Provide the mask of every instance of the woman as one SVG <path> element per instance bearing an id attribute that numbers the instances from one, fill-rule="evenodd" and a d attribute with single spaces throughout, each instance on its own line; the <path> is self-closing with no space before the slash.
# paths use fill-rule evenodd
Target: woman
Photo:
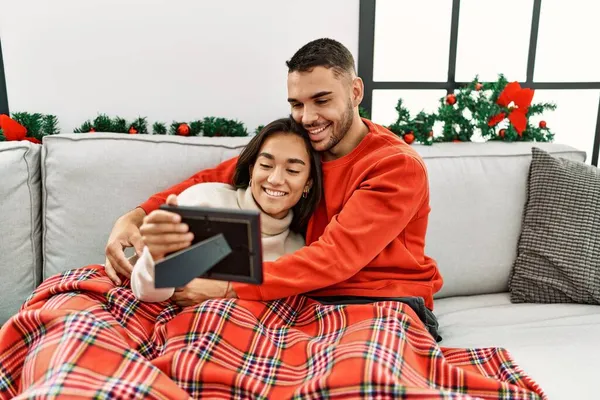
<path id="1" fill-rule="evenodd" d="M 272 122 L 266 126 L 252 139 L 241 153 L 237 162 L 233 185 L 218 183 L 201 183 L 188 188 L 177 197 L 176 204 L 183 206 L 197 206 L 253 210 L 258 210 L 261 214 L 262 248 L 264 261 L 272 261 L 287 253 L 296 251 L 305 244 L 302 234 L 311 215 L 320 201 L 322 187 L 319 155 L 313 149 L 306 131 L 290 118 L 282 118 Z M 158 302 L 167 300 L 174 294 L 175 288 L 154 288 L 154 263 L 165 257 L 165 253 L 150 243 L 146 243 L 140 258 L 136 260 L 131 279 L 131 287 L 134 294 L 139 300 L 150 302 Z M 235 296 L 228 282 L 214 282 L 214 290 L 226 298 Z M 180 249 L 187 247 L 192 243 L 193 235 L 188 233 L 189 241 L 181 244 Z M 146 227 L 145 223 L 140 228 L 142 235 Z"/>

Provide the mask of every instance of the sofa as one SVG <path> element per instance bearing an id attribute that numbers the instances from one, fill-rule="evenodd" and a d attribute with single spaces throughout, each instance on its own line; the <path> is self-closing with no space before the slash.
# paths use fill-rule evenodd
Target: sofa
<path id="1" fill-rule="evenodd" d="M 443 347 L 503 347 L 509 350 L 519 366 L 541 386 L 550 399 L 597 399 L 595 380 L 600 370 L 600 305 L 511 303 L 508 282 L 517 251 L 525 202 L 532 145 L 555 156 L 583 162 L 587 154 L 569 146 L 550 143 L 447 143 L 415 147 L 425 160 L 429 173 L 432 208 L 426 242 L 426 253 L 436 259 L 444 279 L 444 287 L 435 297 L 435 313 L 439 320 Z M 42 280 L 69 269 L 104 262 L 104 248 L 113 223 L 121 215 L 135 207 L 149 196 L 239 153 L 249 138 L 220 138 L 93 133 L 89 134 L 63 134 L 45 137 L 42 145 L 25 142 L 0 142 L 0 324 L 7 321 Z"/>

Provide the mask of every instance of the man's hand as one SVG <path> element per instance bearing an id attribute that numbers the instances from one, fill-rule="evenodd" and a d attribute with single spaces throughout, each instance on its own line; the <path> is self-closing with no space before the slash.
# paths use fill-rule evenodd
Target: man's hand
<path id="1" fill-rule="evenodd" d="M 192 281 L 182 288 L 177 288 L 171 299 L 177 304 L 182 307 L 200 304 L 204 301 L 214 298 L 229 298 L 236 297 L 234 292 L 231 290 L 231 286 L 229 282 L 203 279 L 197 278 Z"/>
<path id="2" fill-rule="evenodd" d="M 175 252 L 190 246 L 193 239 L 193 233 L 188 232 L 189 228 L 187 224 L 181 223 L 181 215 L 163 210 L 155 210 L 144 218 L 140 230 L 144 244 L 146 245 L 155 262 L 157 262 L 165 257 L 167 253 Z M 177 206 L 177 196 L 171 194 L 167 199 L 167 205 Z"/>
<path id="3" fill-rule="evenodd" d="M 145 214 L 144 210 L 137 208 L 118 219 L 113 228 L 109 237 L 107 245 L 105 249 L 106 258 L 105 263 L 105 269 L 108 276 L 116 285 L 120 285 L 121 281 L 117 275 L 117 272 L 127 277 L 131 277 L 132 266 L 125 256 L 124 249 L 128 247 L 134 247 L 137 255 L 141 254 L 144 245 L 140 234 L 139 227 Z"/>

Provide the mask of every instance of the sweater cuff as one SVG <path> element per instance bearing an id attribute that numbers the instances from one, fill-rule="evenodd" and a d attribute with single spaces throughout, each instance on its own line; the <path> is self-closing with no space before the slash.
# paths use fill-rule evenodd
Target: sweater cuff
<path id="1" fill-rule="evenodd" d="M 239 283 L 233 282 L 232 285 L 234 291 L 239 299 L 248 300 L 263 300 L 262 294 L 259 286 L 251 284 Z"/>
<path id="2" fill-rule="evenodd" d="M 159 199 L 158 199 L 151 197 L 145 202 L 139 205 L 138 207 L 144 210 L 147 216 L 148 215 L 153 211 L 158 209 L 164 202 Z"/>

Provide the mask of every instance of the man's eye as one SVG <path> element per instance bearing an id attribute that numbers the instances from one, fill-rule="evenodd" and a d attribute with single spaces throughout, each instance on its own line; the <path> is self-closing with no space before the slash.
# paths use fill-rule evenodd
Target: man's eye
<path id="1" fill-rule="evenodd" d="M 292 104 L 292 108 L 301 108 L 302 106 L 302 104 L 296 103 L 297 104 Z"/>
<path id="2" fill-rule="evenodd" d="M 266 164 L 260 164 L 261 167 L 266 169 L 271 168 L 271 166 Z"/>
<path id="3" fill-rule="evenodd" d="M 320 105 L 326 104 L 329 101 L 326 99 L 324 100 L 317 100 L 316 103 Z"/>

